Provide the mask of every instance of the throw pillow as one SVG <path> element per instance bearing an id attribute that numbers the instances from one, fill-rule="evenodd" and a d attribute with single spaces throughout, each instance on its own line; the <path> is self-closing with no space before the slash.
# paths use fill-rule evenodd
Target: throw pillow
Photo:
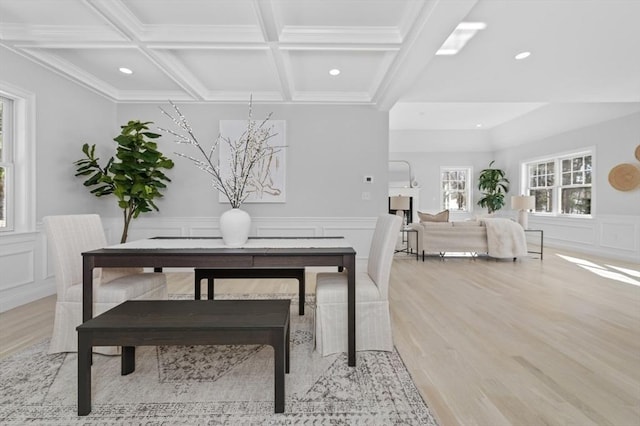
<path id="1" fill-rule="evenodd" d="M 435 214 L 431 214 L 418 211 L 418 215 L 421 222 L 448 222 L 449 218 L 449 211 L 448 209 Z"/>

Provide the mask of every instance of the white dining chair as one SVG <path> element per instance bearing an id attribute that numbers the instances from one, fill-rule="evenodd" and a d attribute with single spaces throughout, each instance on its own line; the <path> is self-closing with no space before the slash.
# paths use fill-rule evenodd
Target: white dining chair
<path id="1" fill-rule="evenodd" d="M 82 286 L 83 264 L 81 253 L 105 247 L 107 243 L 99 215 L 94 214 L 76 215 L 46 216 L 44 222 L 48 245 L 53 258 L 57 295 L 53 332 L 48 353 L 69 352 L 77 352 L 77 336 L 76 327 L 82 323 Z M 142 268 L 95 268 L 93 283 L 93 315 L 96 316 L 118 305 L 126 300 L 152 300 L 167 299 L 166 275 L 159 273 L 144 273 Z M 93 351 L 105 354 L 119 354 L 119 348 L 109 347 L 96 347 Z"/>
<path id="2" fill-rule="evenodd" d="M 366 271 L 356 272 L 356 351 L 372 350 L 393 351 L 388 296 L 390 273 L 395 247 L 402 222 L 402 218 L 396 215 L 383 215 L 378 218 L 371 244 Z M 340 352 L 346 352 L 348 348 L 347 329 L 347 280 L 346 271 L 318 273 L 316 280 L 315 341 L 316 349 L 323 356 Z"/>

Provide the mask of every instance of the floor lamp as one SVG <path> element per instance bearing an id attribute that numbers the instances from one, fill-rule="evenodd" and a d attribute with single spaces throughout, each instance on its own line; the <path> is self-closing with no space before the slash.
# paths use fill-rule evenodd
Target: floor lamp
<path id="1" fill-rule="evenodd" d="M 528 210 L 535 209 L 535 196 L 529 196 L 522 195 L 518 196 L 511 196 L 511 205 L 512 209 L 518 210 L 518 222 L 524 229 L 528 229 Z"/>
<path id="2" fill-rule="evenodd" d="M 410 197 L 404 196 L 393 196 L 389 198 L 391 198 L 390 207 L 391 210 L 396 210 L 396 214 L 403 217 L 403 224 L 407 226 L 407 220 L 405 212 L 407 210 L 410 208 Z"/>

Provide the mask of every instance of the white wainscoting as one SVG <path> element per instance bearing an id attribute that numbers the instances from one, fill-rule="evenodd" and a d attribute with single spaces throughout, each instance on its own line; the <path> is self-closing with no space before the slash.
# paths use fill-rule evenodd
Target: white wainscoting
<path id="1" fill-rule="evenodd" d="M 305 237 L 310 236 L 341 236 L 348 240 L 356 250 L 358 259 L 366 259 L 376 221 L 375 217 L 322 218 L 272 217 L 252 217 L 252 221 L 250 235 L 262 237 L 281 236 Z M 219 217 L 205 218 L 177 218 L 139 218 L 134 221 L 129 231 L 128 240 L 130 241 L 158 236 L 185 236 L 190 237 L 213 236 L 219 236 Z M 120 218 L 103 218 L 103 222 L 109 243 L 115 244 L 119 242 L 122 225 Z"/>
<path id="2" fill-rule="evenodd" d="M 48 264 L 46 244 L 44 234 L 38 230 L 38 232 L 3 235 L 0 239 L 0 313 L 10 309 L 55 293 L 56 292 L 54 278 Z"/>
<path id="3" fill-rule="evenodd" d="M 52 265 L 49 266 L 46 239 L 42 223 L 38 223 L 36 232 L 11 235 L 3 235 L 0 239 L 0 313 L 29 302 L 54 294 L 56 291 Z M 358 266 L 366 260 L 376 221 L 376 217 L 322 218 L 279 218 L 253 217 L 251 235 L 266 237 L 275 236 L 342 236 L 348 240 L 357 252 Z M 141 217 L 133 221 L 128 236 L 129 241 L 157 236 L 219 236 L 218 217 L 206 218 L 184 218 L 180 217 L 164 218 L 145 218 Z M 113 245 L 119 242 L 122 230 L 122 217 L 102 217 L 108 242 Z"/>
<path id="4" fill-rule="evenodd" d="M 575 219 L 529 216 L 530 229 L 543 229 L 545 245 L 605 257 L 640 263 L 640 218 L 620 215 L 602 215 L 592 219 Z M 49 263 L 46 240 L 41 222 L 36 232 L 0 236 L 0 313 L 4 311 L 55 293 L 55 284 L 52 267 Z M 251 235 L 264 236 L 343 236 L 352 244 L 357 253 L 358 265 L 366 260 L 372 234 L 375 227 L 375 217 L 337 218 L 279 218 L 253 217 Z M 218 218 L 157 218 L 139 218 L 134 221 L 129 233 L 129 241 L 156 236 L 219 236 Z M 109 243 L 118 244 L 122 227 L 122 219 L 118 217 L 102 218 Z"/>
<path id="5" fill-rule="evenodd" d="M 595 218 L 590 219 L 547 217 L 529 214 L 529 229 L 543 229 L 545 246 L 560 248 L 615 259 L 640 263 L 640 217 L 625 215 L 599 215 Z"/>

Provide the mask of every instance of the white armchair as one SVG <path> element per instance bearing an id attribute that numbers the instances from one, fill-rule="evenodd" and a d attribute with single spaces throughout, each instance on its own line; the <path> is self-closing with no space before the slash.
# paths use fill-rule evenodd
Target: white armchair
<path id="1" fill-rule="evenodd" d="M 53 258 L 57 292 L 57 300 L 55 310 L 54 328 L 48 353 L 77 352 L 77 338 L 76 327 L 82 323 L 82 257 L 80 253 L 108 246 L 99 215 L 85 215 L 48 216 L 44 218 L 45 230 Z M 114 307 L 126 300 L 145 299 L 167 299 L 166 275 L 159 273 L 143 273 L 141 268 L 94 268 L 93 293 L 94 300 L 93 309 L 94 316 Z M 97 347 L 93 351 L 108 354 L 118 354 L 118 348 Z"/>
<path id="2" fill-rule="evenodd" d="M 389 279 L 395 246 L 403 219 L 395 215 L 383 215 L 378 218 L 371 244 L 366 272 L 356 272 L 356 351 L 373 350 L 393 351 L 393 346 L 388 298 Z M 317 277 L 315 323 L 315 335 L 316 349 L 324 356 L 334 353 L 347 351 L 347 278 L 345 272 L 333 272 L 331 273 L 319 273 Z"/>

